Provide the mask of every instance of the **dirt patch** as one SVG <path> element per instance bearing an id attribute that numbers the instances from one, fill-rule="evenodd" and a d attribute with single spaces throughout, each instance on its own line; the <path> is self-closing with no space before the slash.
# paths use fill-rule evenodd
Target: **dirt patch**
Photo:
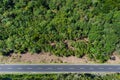
<path id="1" fill-rule="evenodd" d="M 114 64 L 120 64 L 120 55 L 118 53 L 114 52 L 112 56 L 116 57 L 115 58 L 115 60 L 110 60 L 110 59 L 105 63 Z"/>
<path id="2" fill-rule="evenodd" d="M 17 62 L 17 64 L 22 63 L 33 64 L 48 63 L 61 63 L 76 64 L 87 64 L 98 63 L 96 62 L 91 60 L 86 56 L 81 57 L 83 58 L 78 58 L 74 56 L 64 57 L 60 57 L 53 55 L 49 53 L 44 53 L 34 54 L 26 53 L 24 54 L 13 54 L 9 56 L 5 57 L 6 56 L 0 56 L 0 63 L 12 64 L 16 64 Z M 115 56 L 115 60 L 109 60 L 105 63 L 114 64 L 119 64 L 120 62 L 120 56 L 118 54 L 114 53 L 113 56 Z"/>
<path id="3" fill-rule="evenodd" d="M 12 63 L 31 63 L 32 65 L 32 63 L 36 64 L 43 63 L 73 63 L 71 64 L 80 63 L 94 63 L 94 62 L 90 60 L 85 56 L 82 58 L 78 58 L 74 56 L 66 57 L 60 57 L 53 55 L 49 53 L 45 53 L 35 54 L 26 53 L 24 54 L 13 54 L 10 56 L 7 57 L 3 56 L 5 57 L 1 56 L 0 58 L 0 62 L 3 63 L 9 63 L 7 64 Z"/>

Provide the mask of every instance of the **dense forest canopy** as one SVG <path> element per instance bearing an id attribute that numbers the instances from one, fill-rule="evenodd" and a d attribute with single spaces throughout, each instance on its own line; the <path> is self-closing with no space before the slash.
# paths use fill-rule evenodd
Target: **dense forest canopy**
<path id="1" fill-rule="evenodd" d="M 120 52 L 120 0 L 0 0 L 0 53 L 3 55 L 8 55 L 11 53 L 22 53 L 27 52 L 34 53 L 45 52 L 49 52 L 58 56 L 68 56 L 72 55 L 74 56 L 81 57 L 87 54 L 90 58 L 96 59 L 102 61 L 102 62 L 107 60 L 114 51 Z"/>

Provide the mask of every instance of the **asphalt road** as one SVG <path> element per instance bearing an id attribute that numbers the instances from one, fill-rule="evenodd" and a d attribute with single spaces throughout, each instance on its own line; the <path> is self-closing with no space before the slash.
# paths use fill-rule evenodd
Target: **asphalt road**
<path id="1" fill-rule="evenodd" d="M 21 65 L 18 65 L 14 64 L 16 65 L 12 64 L 14 65 L 2 64 L 0 66 L 0 73 L 3 72 L 3 73 L 6 72 L 42 72 L 40 73 L 47 72 L 45 73 L 54 72 L 120 72 L 120 65 L 76 65 L 72 64 L 74 65 L 70 64 L 72 65 L 66 65 L 68 64 L 64 65 L 63 64 L 61 65 L 57 64 L 59 65 L 55 65 L 49 64 L 51 65 L 47 64 L 49 65 L 36 65 L 38 64 L 34 65 L 23 65 L 25 64 Z"/>

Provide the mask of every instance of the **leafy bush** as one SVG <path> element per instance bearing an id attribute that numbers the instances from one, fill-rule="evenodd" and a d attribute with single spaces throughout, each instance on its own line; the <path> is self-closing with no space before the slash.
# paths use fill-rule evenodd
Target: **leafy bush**
<path id="1" fill-rule="evenodd" d="M 46 52 L 50 52 L 56 55 L 61 56 L 68 56 L 72 55 L 74 56 L 81 57 L 85 55 L 86 54 L 95 59 L 98 59 L 103 62 L 107 60 L 113 52 L 117 50 L 118 51 L 120 40 L 120 10 L 119 12 L 120 6 L 120 1 L 118 0 L 68 0 L 34 0 L 36 1 L 30 0 L 0 0 L 0 49 L 0 53 L 4 55 L 10 54 L 11 52 L 18 53 L 29 52 L 33 53 Z M 64 43 L 67 39 L 69 43 Z M 74 42 L 70 46 L 70 41 Z M 55 43 L 54 47 L 50 43 Z M 73 50 L 69 47 L 72 47 L 76 50 Z"/>
<path id="2" fill-rule="evenodd" d="M 119 73 L 111 74 L 102 75 L 98 74 L 80 74 L 76 73 L 78 74 L 74 73 L 65 74 L 67 73 L 63 74 L 10 74 L 0 75 L 0 79 L 3 80 L 22 80 L 20 79 L 25 80 L 32 80 L 30 79 L 35 80 L 114 80 L 112 79 L 119 80 L 120 79 L 119 75 L 120 77 L 120 74 Z"/>

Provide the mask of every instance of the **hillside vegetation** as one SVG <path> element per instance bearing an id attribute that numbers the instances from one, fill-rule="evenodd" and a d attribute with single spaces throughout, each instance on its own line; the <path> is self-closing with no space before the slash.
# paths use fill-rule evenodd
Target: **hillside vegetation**
<path id="1" fill-rule="evenodd" d="M 58 56 L 69 56 L 71 55 L 79 57 L 86 55 L 95 60 L 99 60 L 103 62 L 109 59 L 110 55 L 115 51 L 120 52 L 120 0 L 0 0 L 0 51 L 1 55 L 8 55 L 12 53 L 23 53 L 28 52 L 32 53 L 49 52 Z"/>
<path id="2" fill-rule="evenodd" d="M 99 75 L 95 74 L 97 75 L 91 74 L 77 74 L 73 73 L 75 74 L 69 73 L 71 74 L 8 74 L 0 75 L 0 80 L 119 80 L 120 78 L 120 74 L 115 73 L 117 74 L 110 74 L 104 75 L 105 74 L 101 75 L 97 74 Z"/>

